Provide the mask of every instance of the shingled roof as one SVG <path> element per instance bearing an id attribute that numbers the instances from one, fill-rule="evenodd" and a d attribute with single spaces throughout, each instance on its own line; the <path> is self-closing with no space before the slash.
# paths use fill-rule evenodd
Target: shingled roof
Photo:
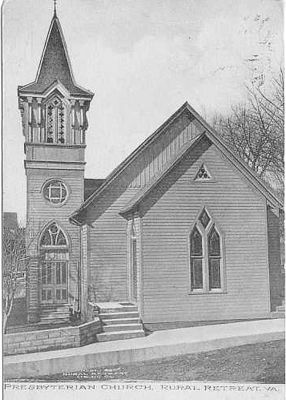
<path id="1" fill-rule="evenodd" d="M 166 128 L 184 112 L 187 111 L 199 121 L 206 130 L 193 141 L 189 141 L 182 149 L 177 158 L 166 164 L 165 168 L 159 173 L 144 187 L 140 190 L 128 204 L 120 210 L 120 214 L 122 215 L 129 211 L 139 204 L 144 198 L 180 160 L 188 149 L 190 148 L 203 136 L 207 137 L 224 155 L 247 179 L 256 189 L 264 195 L 271 205 L 283 209 L 283 203 L 246 163 L 229 149 L 220 137 L 194 109 L 186 102 L 166 121 L 133 152 L 116 168 L 112 172 L 105 180 L 84 202 L 70 217 L 70 222 L 80 225 L 84 223 L 84 217 L 86 210 L 106 189 L 116 178 L 146 147 L 150 146 L 159 135 L 164 134 Z"/>
<path id="2" fill-rule="evenodd" d="M 84 201 L 104 183 L 105 179 L 91 179 L 85 178 L 84 181 Z"/>
<path id="3" fill-rule="evenodd" d="M 68 90 L 71 95 L 85 97 L 92 97 L 93 93 L 77 85 L 74 79 L 71 65 L 67 50 L 67 48 L 61 26 L 58 18 L 55 13 L 52 19 L 42 55 L 35 81 L 25 86 L 19 86 L 19 92 L 24 93 L 37 93 L 41 94 L 55 82 L 58 81 Z"/>

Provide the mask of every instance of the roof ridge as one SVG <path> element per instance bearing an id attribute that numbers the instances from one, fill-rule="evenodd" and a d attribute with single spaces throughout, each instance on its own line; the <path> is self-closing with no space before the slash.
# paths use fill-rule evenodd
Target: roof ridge
<path id="1" fill-rule="evenodd" d="M 206 130 L 207 136 L 213 141 L 217 142 L 216 145 L 221 145 L 227 153 L 229 153 L 255 180 L 258 184 L 262 186 L 266 192 L 272 196 L 275 201 L 283 208 L 283 204 L 279 198 L 273 192 L 272 188 L 269 188 L 267 184 L 254 172 L 244 160 L 227 147 L 227 145 L 218 132 L 207 123 L 205 119 L 198 114 L 188 102 L 187 107 L 190 113 L 192 113 L 199 122 L 203 125 Z"/>
<path id="2" fill-rule="evenodd" d="M 246 163 L 230 150 L 229 150 L 224 142 L 213 128 L 192 108 L 188 102 L 186 102 L 173 114 L 152 134 L 140 145 L 117 167 L 109 174 L 102 186 L 89 196 L 75 212 L 70 217 L 70 221 L 77 223 L 76 216 L 88 206 L 100 193 L 104 191 L 107 186 L 118 176 L 126 166 L 130 164 L 137 155 L 145 148 L 151 144 L 153 140 L 163 132 L 166 127 L 176 119 L 181 113 L 187 109 L 191 115 L 199 121 L 205 129 L 204 134 L 229 158 L 232 163 L 236 162 L 236 166 L 252 183 L 270 202 L 275 204 L 282 208 L 283 208 L 283 204 L 254 172 L 250 168 Z M 194 144 L 191 140 L 187 145 Z M 171 161 L 175 162 L 174 159 Z"/>
<path id="3" fill-rule="evenodd" d="M 184 144 L 178 152 L 175 158 L 170 160 L 164 165 L 163 169 L 158 171 L 146 185 L 141 188 L 121 210 L 119 213 L 122 215 L 126 213 L 136 206 L 142 196 L 146 196 L 152 189 L 155 186 L 161 181 L 171 168 L 172 168 L 176 165 L 187 152 L 190 148 L 200 141 L 205 133 L 205 131 L 200 134 Z"/>
<path id="4" fill-rule="evenodd" d="M 132 161 L 140 151 L 148 145 L 156 138 L 160 135 L 165 128 L 187 108 L 188 102 L 186 102 L 178 109 L 165 121 L 150 135 L 130 154 L 116 167 L 112 171 L 106 178 L 105 183 L 88 198 L 84 202 L 71 216 L 71 218 L 84 207 L 85 207 L 91 202 L 92 202 L 94 197 L 96 196 L 115 178 L 120 171 Z"/>

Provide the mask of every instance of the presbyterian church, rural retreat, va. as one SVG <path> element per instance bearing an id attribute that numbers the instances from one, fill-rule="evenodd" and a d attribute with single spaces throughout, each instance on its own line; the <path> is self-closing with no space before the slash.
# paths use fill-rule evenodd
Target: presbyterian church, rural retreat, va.
<path id="1" fill-rule="evenodd" d="M 87 320 L 90 303 L 130 306 L 135 307 L 143 324 L 212 321 L 265 318 L 282 302 L 279 227 L 279 217 L 283 204 L 245 163 L 229 150 L 219 136 L 187 102 L 183 105 L 104 179 L 88 179 L 84 178 L 86 138 L 88 127 L 87 115 L 94 93 L 79 86 L 75 81 L 61 25 L 55 11 L 51 22 L 35 81 L 17 88 L 25 145 L 25 169 L 27 181 L 27 241 L 32 241 L 28 251 L 30 260 L 27 289 L 27 314 L 29 323 L 41 323 L 49 312 L 54 322 L 71 308 L 77 312 L 83 322 Z"/>

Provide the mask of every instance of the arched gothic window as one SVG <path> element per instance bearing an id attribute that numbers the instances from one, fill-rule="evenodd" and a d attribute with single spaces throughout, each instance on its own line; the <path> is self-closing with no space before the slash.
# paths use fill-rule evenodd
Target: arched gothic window
<path id="1" fill-rule="evenodd" d="M 209 274 L 209 287 L 213 289 L 217 289 L 221 288 L 221 279 L 220 268 L 221 250 L 220 237 L 214 225 L 210 231 L 208 235 L 208 254 L 209 260 L 208 258 Z"/>
<path id="2" fill-rule="evenodd" d="M 41 265 L 41 300 L 43 304 L 48 303 L 66 303 L 68 299 L 68 292 L 67 288 L 68 278 L 68 258 L 69 260 L 68 244 L 66 236 L 56 222 L 52 222 L 45 230 L 42 235 L 40 241 Z"/>
<path id="3" fill-rule="evenodd" d="M 223 289 L 222 258 L 222 243 L 220 234 L 210 215 L 205 208 L 204 208 L 200 214 L 198 220 L 192 230 L 190 236 L 190 258 L 191 292 L 203 292 L 220 291 Z"/>
<path id="4" fill-rule="evenodd" d="M 66 141 L 66 135 L 65 131 L 66 121 L 66 110 L 65 106 L 63 102 L 60 98 L 56 96 L 49 101 L 46 106 L 46 113 L 47 117 L 46 128 L 47 133 L 46 136 L 46 143 L 57 143 L 64 144 Z"/>
<path id="5" fill-rule="evenodd" d="M 63 232 L 55 222 L 52 223 L 52 224 L 48 226 L 42 236 L 41 241 L 41 246 L 67 246 L 67 241 L 65 236 Z"/>
<path id="6" fill-rule="evenodd" d="M 190 240 L 191 248 L 191 276 L 192 288 L 195 289 L 199 289 L 203 287 L 203 271 L 202 267 L 203 257 L 202 236 L 196 226 L 195 226 L 191 234 Z"/>

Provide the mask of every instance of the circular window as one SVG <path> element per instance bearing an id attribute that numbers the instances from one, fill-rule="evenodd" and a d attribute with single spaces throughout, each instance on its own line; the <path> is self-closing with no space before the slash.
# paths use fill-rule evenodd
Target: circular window
<path id="1" fill-rule="evenodd" d="M 63 204 L 66 201 L 68 193 L 67 188 L 64 183 L 58 180 L 50 180 L 44 185 L 43 192 L 44 198 L 51 203 L 55 205 Z"/>

